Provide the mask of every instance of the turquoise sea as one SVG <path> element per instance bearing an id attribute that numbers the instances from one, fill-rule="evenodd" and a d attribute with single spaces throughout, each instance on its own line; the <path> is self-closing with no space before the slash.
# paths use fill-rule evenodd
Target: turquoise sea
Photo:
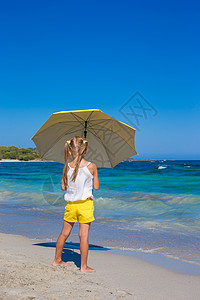
<path id="1" fill-rule="evenodd" d="M 90 243 L 111 248 L 148 253 L 155 253 L 194 264 L 200 265 L 200 161 L 162 160 L 155 161 L 124 161 L 113 169 L 99 169 L 100 191 L 94 191 L 95 216 L 96 220 L 92 224 L 90 234 Z M 20 234 L 32 238 L 43 238 L 55 242 L 62 227 L 64 207 L 66 203 L 63 198 L 64 194 L 60 187 L 63 165 L 51 162 L 39 163 L 28 162 L 24 163 L 1 163 L 0 164 L 0 231 L 6 233 Z M 77 224 L 68 240 L 78 243 Z"/>

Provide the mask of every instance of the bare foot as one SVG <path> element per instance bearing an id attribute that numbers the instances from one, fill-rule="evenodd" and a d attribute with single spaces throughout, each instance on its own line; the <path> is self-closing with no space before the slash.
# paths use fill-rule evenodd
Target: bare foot
<path id="1" fill-rule="evenodd" d="M 84 268 L 82 267 L 80 271 L 83 272 L 95 272 L 97 271 L 87 266 L 88 267 Z"/>
<path id="2" fill-rule="evenodd" d="M 72 265 L 62 261 L 58 262 L 57 262 L 54 260 L 52 264 L 52 266 L 58 266 L 62 265 L 66 266 L 70 266 Z"/>

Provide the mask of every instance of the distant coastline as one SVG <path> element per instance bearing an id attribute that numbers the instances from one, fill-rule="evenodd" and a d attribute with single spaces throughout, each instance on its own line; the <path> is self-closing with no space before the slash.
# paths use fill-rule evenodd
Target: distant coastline
<path id="1" fill-rule="evenodd" d="M 2 159 L 1 158 L 0 163 L 3 162 L 55 162 L 53 160 L 49 160 L 39 159 L 29 160 L 25 160 L 11 159 Z"/>
<path id="2" fill-rule="evenodd" d="M 17 161 L 15 162 L 22 161 L 38 161 L 43 160 L 38 151 L 36 148 L 19 148 L 15 146 L 0 146 L 0 161 L 5 162 L 12 162 Z"/>
<path id="3" fill-rule="evenodd" d="M 15 146 L 0 146 L 0 163 L 3 162 L 54 162 L 53 160 L 43 159 L 36 148 L 19 148 Z M 153 161 L 155 160 L 149 159 L 139 159 L 131 158 L 125 161 Z"/>
<path id="4" fill-rule="evenodd" d="M 26 160 L 10 159 L 9 159 L 0 159 L 0 163 L 5 162 L 45 162 L 43 163 L 48 162 L 55 162 L 52 160 L 39 159 L 29 160 L 28 161 Z M 154 161 L 154 159 L 135 159 L 129 158 L 131 159 L 125 160 L 128 161 Z"/>
<path id="5" fill-rule="evenodd" d="M 140 159 L 129 158 L 129 159 L 125 161 L 154 161 L 157 159 Z"/>

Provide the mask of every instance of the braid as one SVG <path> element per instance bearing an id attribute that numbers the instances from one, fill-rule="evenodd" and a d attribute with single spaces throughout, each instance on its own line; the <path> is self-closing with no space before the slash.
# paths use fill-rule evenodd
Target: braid
<path id="1" fill-rule="evenodd" d="M 71 152 L 73 157 L 76 157 L 77 155 L 76 165 L 74 169 L 74 171 L 72 175 L 72 181 L 74 181 L 75 182 L 78 172 L 81 160 L 83 157 L 84 153 L 87 148 L 88 144 L 88 142 L 82 138 L 77 136 L 75 136 L 75 137 L 65 143 L 64 149 L 64 153 L 65 165 L 63 171 L 63 180 L 65 189 L 67 189 L 68 185 L 67 172 L 68 168 L 69 152 L 70 151 Z"/>
<path id="2" fill-rule="evenodd" d="M 66 190 L 68 186 L 67 171 L 68 164 L 69 152 L 69 148 L 71 148 L 69 144 L 68 145 L 69 141 L 68 140 L 65 144 L 64 148 L 64 152 L 65 164 L 63 171 L 63 179 L 65 188 Z"/>
<path id="3" fill-rule="evenodd" d="M 76 140 L 79 140 L 76 142 L 80 142 L 80 145 L 78 151 L 78 157 L 76 163 L 76 165 L 74 171 L 72 175 L 72 181 L 76 182 L 75 181 L 78 173 L 78 171 L 80 164 L 81 160 L 83 157 L 83 155 L 87 147 L 87 143 L 88 145 L 87 141 L 83 140 L 82 138 L 76 137 L 75 136 Z"/>

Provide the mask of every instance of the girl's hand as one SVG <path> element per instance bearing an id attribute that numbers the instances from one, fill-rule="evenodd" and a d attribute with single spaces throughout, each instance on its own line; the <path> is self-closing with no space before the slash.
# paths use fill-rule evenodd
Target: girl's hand
<path id="1" fill-rule="evenodd" d="M 93 188 L 96 190 L 98 190 L 100 187 L 98 176 L 98 174 L 96 164 L 92 163 L 88 166 L 88 168 L 89 170 L 93 176 Z"/>

